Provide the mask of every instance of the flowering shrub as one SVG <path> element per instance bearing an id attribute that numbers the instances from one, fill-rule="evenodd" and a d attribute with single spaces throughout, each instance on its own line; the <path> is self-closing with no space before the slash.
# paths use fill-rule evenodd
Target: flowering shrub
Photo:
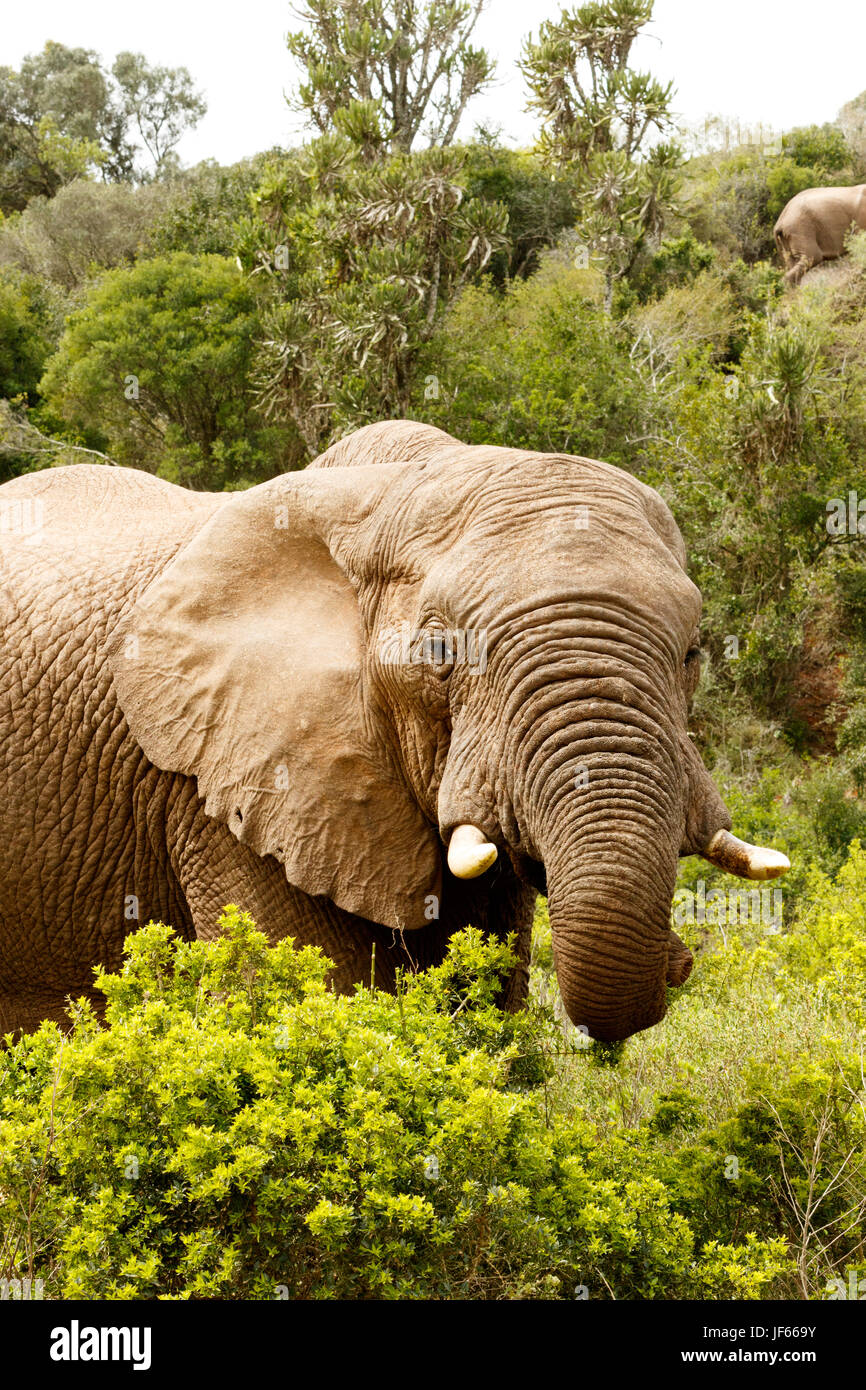
<path id="1" fill-rule="evenodd" d="M 51 1023 L 4 1052 L 0 1065 L 0 1219 L 3 1225 L 3 1274 L 44 1278 L 46 1296 L 72 1298 L 668 1298 L 760 1296 L 783 1267 L 782 1244 L 748 1237 L 736 1245 L 700 1244 L 659 1177 L 634 1165 L 623 1167 L 587 1119 L 547 1117 L 544 1100 L 561 1035 L 545 1011 L 507 1014 L 494 1001 L 513 962 L 510 947 L 470 929 L 457 935 L 442 966 L 403 980 L 395 997 L 360 987 L 353 997 L 334 996 L 325 984 L 330 962 L 316 949 L 269 945 L 246 914 L 228 907 L 217 941 L 183 943 L 164 925 L 150 925 L 129 938 L 122 972 L 98 977 L 107 1001 L 105 1027 L 80 1003 L 67 1038 Z"/>

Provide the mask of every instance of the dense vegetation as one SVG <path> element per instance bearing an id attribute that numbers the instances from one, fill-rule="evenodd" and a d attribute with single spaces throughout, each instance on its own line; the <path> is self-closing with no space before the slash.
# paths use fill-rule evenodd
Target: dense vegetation
<path id="1" fill-rule="evenodd" d="M 316 3 L 317 39 L 292 50 L 312 67 L 300 98 L 319 133 L 301 148 L 181 171 L 168 147 L 136 170 L 132 135 L 165 106 L 180 128 L 201 113 L 188 79 L 121 54 L 110 76 L 91 54 L 54 45 L 0 82 L 0 478 L 55 464 L 113 459 L 198 488 L 244 487 L 305 463 L 333 439 L 370 420 L 408 414 L 470 440 L 604 457 L 655 485 L 673 507 L 704 599 L 705 667 L 691 726 L 741 834 L 785 850 L 794 863 L 769 920 L 712 912 L 710 894 L 733 884 L 700 860 L 685 861 L 674 916 L 698 961 L 663 1025 L 615 1050 L 590 1046 L 559 1019 L 544 904 L 535 926 L 533 1011 L 511 1019 L 494 1002 L 507 954 L 470 933 L 457 940 L 446 964 L 391 998 L 368 990 L 337 1000 L 323 988 L 324 960 L 286 945 L 270 952 L 237 912 L 219 945 L 179 945 L 159 926 L 133 937 L 123 975 L 102 981 L 110 1002 L 106 1031 L 79 1009 L 70 1039 L 47 1025 L 0 1060 L 0 1277 L 31 1275 L 62 1296 L 816 1298 L 866 1275 L 866 1099 L 863 1052 L 866 933 L 866 347 L 866 234 L 852 239 L 848 256 L 787 291 L 774 258 L 772 222 L 800 187 L 866 180 L 866 105 L 850 101 L 835 124 L 726 144 L 710 137 L 688 158 L 669 117 L 670 92 L 627 67 L 630 43 L 653 8 L 642 0 L 613 0 L 544 28 L 527 46 L 522 67 L 543 131 L 536 149 L 511 151 L 490 130 L 458 145 L 454 115 L 490 77 L 484 58 L 468 45 L 472 5 L 453 7 L 464 29 L 440 35 L 448 90 L 425 145 L 425 104 L 390 107 L 383 54 L 369 50 L 370 73 L 336 60 L 347 40 Z M 581 62 L 594 68 L 594 106 L 582 105 Z M 584 39 L 611 21 L 614 46 Z"/>

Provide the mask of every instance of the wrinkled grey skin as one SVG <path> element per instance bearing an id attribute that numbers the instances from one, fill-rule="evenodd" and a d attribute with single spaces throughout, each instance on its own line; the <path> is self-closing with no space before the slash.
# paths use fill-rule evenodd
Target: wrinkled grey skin
<path id="1" fill-rule="evenodd" d="M 866 184 L 847 187 L 826 187 L 803 190 L 792 198 L 781 212 L 774 229 L 775 241 L 786 272 L 786 283 L 797 286 L 808 271 L 824 261 L 842 256 L 845 248 L 845 238 L 852 228 L 866 229 Z"/>
<path id="2" fill-rule="evenodd" d="M 699 593 L 686 575 L 683 540 L 657 493 L 613 466 L 578 458 L 463 445 L 438 430 L 404 421 L 362 429 L 334 446 L 308 469 L 233 495 L 193 494 L 138 471 L 81 464 L 18 478 L 0 488 L 4 634 L 0 719 L 5 756 L 0 821 L 0 1031 L 63 1018 L 66 995 L 92 994 L 92 966 L 117 967 L 125 933 L 152 918 L 169 922 L 184 936 L 212 937 L 224 903 L 246 907 L 270 937 L 318 943 L 335 962 L 335 988 L 370 979 L 373 944 L 377 983 L 390 988 L 397 965 L 439 961 L 450 933 L 467 923 L 518 936 L 521 964 L 508 993 L 512 1006 L 524 999 L 534 889 L 547 887 L 559 986 L 570 1018 L 600 1039 L 620 1039 L 663 1018 L 667 983 L 682 984 L 692 959 L 668 925 L 678 857 L 703 848 L 729 817 L 687 734 L 688 707 L 698 678 Z M 484 633 L 487 663 L 394 660 L 392 632 L 414 630 Z M 462 822 L 478 826 L 500 851 L 495 867 L 473 881 L 456 880 L 444 865 L 449 833 Z"/>

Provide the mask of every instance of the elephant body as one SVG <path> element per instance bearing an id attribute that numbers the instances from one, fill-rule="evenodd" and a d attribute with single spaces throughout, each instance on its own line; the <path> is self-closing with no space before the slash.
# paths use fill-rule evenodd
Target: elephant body
<path id="1" fill-rule="evenodd" d="M 0 553 L 4 642 L 0 684 L 5 786 L 0 804 L 0 1033 L 64 1018 L 66 996 L 93 996 L 93 966 L 118 967 L 126 933 L 153 918 L 171 923 L 182 936 L 212 937 L 226 902 L 248 910 L 270 938 L 319 944 L 335 963 L 333 985 L 342 991 L 371 978 L 390 989 L 396 971 L 441 961 L 451 933 L 470 922 L 500 935 L 516 932 L 520 962 L 507 994 L 513 1007 L 526 996 L 530 928 L 536 888 L 549 891 L 559 981 L 569 1013 L 597 1037 L 623 1036 L 663 1016 L 666 982 L 682 983 L 691 959 L 668 927 L 677 855 L 702 851 L 731 823 L 686 733 L 699 599 L 684 571 L 682 541 L 662 499 L 627 474 L 593 461 L 466 446 L 426 426 L 388 421 L 343 439 L 309 468 L 239 494 L 196 494 L 135 470 L 83 464 L 25 475 L 0 487 Z M 483 632 L 486 660 L 470 665 L 439 645 L 432 660 L 405 645 L 395 660 L 394 635 Z M 497 847 L 495 866 L 482 874 L 446 867 L 446 846 L 465 825 Z"/>
<path id="2" fill-rule="evenodd" d="M 809 270 L 827 260 L 843 255 L 846 236 L 852 227 L 866 229 L 866 184 L 847 187 L 827 187 L 807 189 L 795 195 L 786 205 L 775 224 L 774 236 L 786 273 L 786 282 L 797 285 Z"/>
<path id="3" fill-rule="evenodd" d="M 44 1017 L 64 1022 L 67 996 L 86 996 L 100 1009 L 93 987 L 93 967 L 119 968 L 125 934 L 151 919 L 169 922 L 182 937 L 213 937 L 223 905 L 237 902 L 274 941 L 290 934 L 301 944 L 319 944 L 335 963 L 334 988 L 345 991 L 361 980 L 392 989 L 396 967 L 420 968 L 441 961 L 450 934 L 471 922 L 490 930 L 517 933 L 521 965 L 507 993 L 511 1006 L 525 1000 L 534 891 L 519 881 L 508 863 L 500 865 L 492 889 L 454 881 L 424 931 L 409 937 L 341 909 L 326 896 L 307 894 L 288 881 L 278 861 L 247 848 L 221 821 L 206 814 L 193 777 L 158 769 L 146 758 L 123 716 L 107 655 L 116 626 L 155 579 L 228 498 L 188 491 L 136 470 L 78 464 L 16 479 L 0 488 L 0 567 L 4 642 L 0 683 L 4 784 L 0 815 L 0 1033 L 36 1027 Z"/>

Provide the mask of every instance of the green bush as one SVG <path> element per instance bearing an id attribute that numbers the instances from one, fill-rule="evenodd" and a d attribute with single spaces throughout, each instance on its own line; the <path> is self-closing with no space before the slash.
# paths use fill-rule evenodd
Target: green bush
<path id="1" fill-rule="evenodd" d="M 135 187 L 125 184 L 108 184 L 78 179 L 59 190 L 54 197 L 33 197 L 24 211 L 9 217 L 0 226 L 0 263 L 6 263 L 56 286 L 69 296 L 80 291 L 87 281 L 101 270 L 131 264 L 146 241 L 149 226 L 167 204 L 168 186 L 160 181 Z"/>
<path id="2" fill-rule="evenodd" d="M 789 991 L 806 985 L 818 990 L 831 1006 L 854 1020 L 861 1026 L 866 1022 L 866 850 L 856 838 L 851 844 L 848 856 L 834 879 L 816 868 L 810 871 L 808 888 L 799 912 L 795 930 L 780 936 L 773 944 L 780 988 Z"/>
<path id="3" fill-rule="evenodd" d="M 700 1232 L 726 1239 L 744 1225 L 783 1236 L 797 1253 L 798 1284 L 802 1296 L 820 1295 L 830 1277 L 846 1277 L 866 1264 L 866 1126 L 862 1058 L 857 1046 L 866 1017 L 866 853 L 856 839 L 835 879 L 813 867 L 794 920 L 782 932 L 765 936 L 763 945 L 749 952 L 734 944 L 731 955 L 748 967 L 748 988 L 761 990 L 778 1010 L 797 1008 L 805 996 L 823 1019 L 822 1033 L 796 1056 L 778 1056 L 748 1069 L 744 1099 L 734 1114 L 711 1129 L 677 1158 L 683 1180 L 669 1174 L 673 1189 L 686 1195 L 696 1165 L 702 1170 L 693 1205 L 687 1200 L 679 1206 Z M 736 1180 L 724 1179 L 723 1156 L 736 1159 Z M 738 988 L 746 987 L 745 971 L 732 964 Z M 717 963 L 717 974 L 732 969 L 723 952 Z"/>
<path id="4" fill-rule="evenodd" d="M 108 271 L 91 288 L 83 304 L 69 318 L 57 352 L 49 362 L 39 387 L 44 397 L 43 417 L 76 434 L 85 444 L 109 452 L 118 462 L 156 472 L 172 481 L 213 490 L 261 481 L 283 470 L 287 430 L 269 426 L 253 410 L 251 380 L 254 339 L 260 330 L 253 290 L 232 260 L 221 256 L 182 253 L 138 262 L 133 268 Z"/>
<path id="5" fill-rule="evenodd" d="M 866 1262 L 863 1222 L 866 1217 L 866 1129 L 859 1059 L 851 1055 L 812 1062 L 801 1058 L 782 1078 L 778 1065 L 751 1066 L 746 1079 L 748 1096 L 734 1114 L 673 1151 L 659 1171 L 677 1196 L 677 1208 L 704 1239 L 731 1240 L 742 1228 L 777 1234 L 797 1256 L 798 1293 L 802 1297 L 822 1296 L 833 1277 L 843 1277 Z"/>
<path id="6" fill-rule="evenodd" d="M 836 125 L 826 123 L 820 126 L 816 125 L 796 128 L 784 135 L 781 142 L 784 154 L 790 157 L 796 165 L 816 167 L 824 177 L 850 171 L 853 157 L 853 152 L 842 130 Z"/>
<path id="7" fill-rule="evenodd" d="M 630 444 L 630 436 L 643 436 L 646 387 L 621 335 L 599 304 L 601 285 L 596 271 L 574 267 L 563 251 L 542 256 L 542 268 L 527 281 L 514 281 L 502 295 L 487 285 L 467 287 L 419 360 L 413 414 L 467 441 L 600 458 L 634 470 L 642 456 L 641 446 Z"/>
<path id="8" fill-rule="evenodd" d="M 754 1239 L 702 1249 L 655 1172 L 621 1173 L 586 1119 L 547 1117 L 543 1101 L 557 1036 L 545 1015 L 503 1013 L 494 1000 L 514 962 L 510 948 L 471 929 L 455 937 L 443 966 L 403 981 L 396 997 L 360 987 L 353 997 L 334 997 L 325 984 L 330 964 L 316 948 L 270 947 L 245 914 L 227 908 L 214 943 L 180 943 L 165 926 L 151 925 L 129 938 L 122 972 L 98 978 L 107 999 L 106 1028 L 80 1003 L 68 1038 L 52 1023 L 8 1049 L 0 1065 L 0 1212 L 5 1242 L 5 1276 L 43 1277 L 52 1296 L 95 1298 L 509 1298 L 759 1296 L 783 1267 L 782 1246 Z"/>
<path id="9" fill-rule="evenodd" d="M 698 241 L 689 226 L 680 236 L 664 238 L 656 250 L 639 261 L 629 283 L 636 297 L 642 302 L 658 297 L 670 289 L 689 284 L 703 271 L 710 269 L 716 263 L 717 253 L 713 247 Z"/>
<path id="10" fill-rule="evenodd" d="M 0 397 L 34 399 L 38 382 L 51 347 L 48 337 L 44 299 L 39 282 L 6 269 L 0 269 Z"/>

